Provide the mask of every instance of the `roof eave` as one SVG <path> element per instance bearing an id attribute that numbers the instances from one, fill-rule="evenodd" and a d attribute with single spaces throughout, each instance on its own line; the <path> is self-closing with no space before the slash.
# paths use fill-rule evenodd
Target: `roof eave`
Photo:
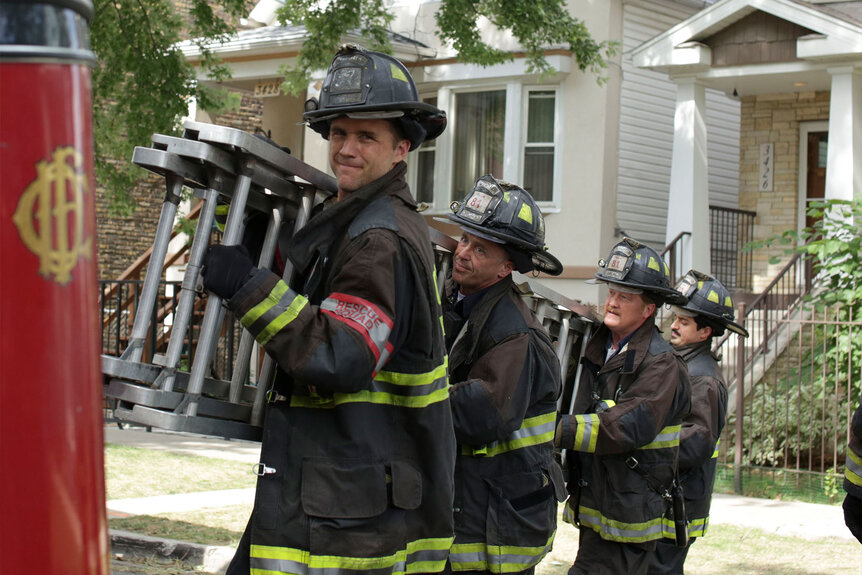
<path id="1" fill-rule="evenodd" d="M 205 46 L 213 54 L 223 59 L 229 59 L 240 54 L 245 57 L 261 55 L 271 55 L 276 56 L 286 53 L 296 53 L 302 48 L 308 35 L 305 30 L 301 29 L 292 34 L 286 34 L 280 37 L 252 38 L 245 39 L 238 35 L 234 35 L 224 42 L 210 42 Z M 393 55 L 400 60 L 411 62 L 426 58 L 432 58 L 436 56 L 436 50 L 419 43 L 407 41 L 400 41 L 396 38 L 392 38 L 391 43 Z M 203 57 L 201 48 L 192 40 L 187 40 L 176 45 L 182 51 L 187 60 L 193 63 L 201 61 Z M 364 40 L 362 36 L 354 32 L 350 32 L 344 36 L 344 42 L 361 44 Z M 262 28 L 258 28 L 257 31 L 273 30 L 281 28 L 279 25 Z"/>
<path id="2" fill-rule="evenodd" d="M 635 66 L 665 71 L 681 58 L 690 58 L 691 54 L 681 56 L 678 50 L 687 44 L 707 37 L 727 27 L 756 10 L 761 10 L 813 30 L 817 30 L 819 34 L 801 38 L 797 42 L 798 57 L 809 59 L 847 58 L 858 52 L 862 41 L 862 28 L 819 10 L 801 4 L 793 0 L 727 0 L 712 5 L 632 50 L 632 60 Z"/>

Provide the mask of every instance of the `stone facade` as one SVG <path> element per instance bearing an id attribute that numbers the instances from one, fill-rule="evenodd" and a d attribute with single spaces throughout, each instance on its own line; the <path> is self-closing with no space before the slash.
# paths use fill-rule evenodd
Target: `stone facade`
<path id="1" fill-rule="evenodd" d="M 117 278 L 140 256 L 151 247 L 158 222 L 165 193 L 164 181 L 162 177 L 150 174 L 130 193 L 137 208 L 130 217 L 117 217 L 109 214 L 107 201 L 101 188 L 97 191 L 96 210 L 98 241 L 98 277 L 104 280 Z M 262 100 L 244 94 L 239 110 L 211 116 L 211 123 L 233 127 L 252 133 L 261 126 Z"/>
<path id="2" fill-rule="evenodd" d="M 829 117 L 830 92 L 799 92 L 755 96 L 743 98 L 741 104 L 739 209 L 756 211 L 754 239 L 761 240 L 781 234 L 785 231 L 798 229 L 799 211 L 799 199 L 798 178 L 806 175 L 799 173 L 799 151 L 800 123 L 810 121 L 827 121 Z M 753 255 L 753 289 L 758 294 L 791 257 L 784 255 L 784 246 L 756 250 Z M 760 191 L 760 156 L 761 144 L 773 143 L 773 178 L 771 191 Z M 781 263 L 770 264 L 770 258 L 781 255 Z"/>

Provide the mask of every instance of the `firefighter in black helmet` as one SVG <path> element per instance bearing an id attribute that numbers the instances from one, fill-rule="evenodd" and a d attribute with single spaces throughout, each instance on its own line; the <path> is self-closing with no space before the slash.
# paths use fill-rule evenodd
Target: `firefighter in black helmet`
<path id="1" fill-rule="evenodd" d="M 551 548 L 556 527 L 557 500 L 566 497 L 562 473 L 553 457 L 553 435 L 556 418 L 556 402 L 560 389 L 560 366 L 546 331 L 520 297 L 511 277 L 512 270 L 526 272 L 537 270 L 556 275 L 562 271 L 561 263 L 544 248 L 544 220 L 533 198 L 519 186 L 487 176 L 481 177 L 463 201 L 454 203 L 447 220 L 461 226 L 462 234 L 453 257 L 451 277 L 446 282 L 444 318 L 451 382 L 450 396 L 458 445 L 455 478 L 455 541 L 450 553 L 450 570 L 492 573 L 530 572 Z"/>
<path id="2" fill-rule="evenodd" d="M 659 540 L 648 573 L 652 575 L 667 574 L 682 575 L 684 562 L 691 544 L 695 539 L 706 534 L 715 475 L 718 440 L 725 423 L 727 408 L 727 389 L 717 358 L 712 351 L 713 337 L 722 336 L 727 328 L 744 337 L 748 336 L 747 330 L 734 321 L 734 307 L 730 292 L 719 280 L 692 269 L 678 283 L 676 289 L 688 298 L 687 304 L 670 306 L 675 315 L 671 328 L 670 343 L 687 364 L 692 388 L 692 410 L 684 420 L 680 439 L 679 480 L 684 492 L 689 544 L 679 548 L 673 540 L 675 533 L 665 529 L 666 539 Z"/>
<path id="3" fill-rule="evenodd" d="M 690 383 L 684 362 L 661 336 L 655 324 L 655 309 L 665 303 L 684 304 L 687 299 L 671 286 L 669 268 L 654 249 L 626 237 L 613 248 L 607 260 L 601 260 L 594 281 L 608 284 L 603 323 L 589 340 L 582 359 L 582 369 L 572 414 L 562 415 L 556 429 L 555 444 L 570 451 L 566 457 L 568 497 L 563 519 L 580 528 L 578 555 L 568 574 L 644 574 L 666 524 L 673 525 L 670 514 L 682 419 L 690 408 Z"/>
<path id="4" fill-rule="evenodd" d="M 445 128 L 445 113 L 419 101 L 411 76 L 401 63 L 387 55 L 347 45 L 337 53 L 326 76 L 320 102 L 309 102 L 304 119 L 330 142 L 330 162 L 338 181 L 337 201 L 314 216 L 290 241 L 285 255 L 294 263 L 298 279 L 289 286 L 271 271 L 255 269 L 239 248 L 212 247 L 204 266 L 204 286 L 227 300 L 231 309 L 278 364 L 278 372 L 268 395 L 256 497 L 251 519 L 227 573 L 324 573 L 332 575 L 438 572 L 444 569 L 453 534 L 452 500 L 455 448 L 440 307 L 435 283 L 434 258 L 427 226 L 405 181 L 407 151 Z"/>

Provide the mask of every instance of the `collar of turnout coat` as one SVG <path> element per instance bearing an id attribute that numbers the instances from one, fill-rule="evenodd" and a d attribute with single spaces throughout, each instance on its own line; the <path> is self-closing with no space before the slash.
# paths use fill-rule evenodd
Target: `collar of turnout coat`
<path id="1" fill-rule="evenodd" d="M 386 195 L 395 195 L 415 210 L 416 203 L 410 194 L 405 179 L 407 165 L 401 162 L 385 175 L 373 182 L 354 191 L 346 198 L 329 207 L 313 217 L 306 225 L 294 235 L 287 254 L 298 270 L 304 271 L 317 253 L 323 249 L 369 204 L 379 197 Z"/>
<path id="2" fill-rule="evenodd" d="M 471 324 L 470 330 L 466 335 L 464 345 L 457 345 L 449 352 L 449 367 L 453 369 L 465 361 L 474 362 L 477 356 L 477 349 L 482 329 L 493 309 L 500 300 L 513 286 L 513 281 L 510 274 L 488 288 L 481 300 L 475 306 L 467 319 Z M 458 287 L 451 280 L 447 283 L 447 290 L 451 298 L 449 302 L 454 301 L 454 295 Z"/>

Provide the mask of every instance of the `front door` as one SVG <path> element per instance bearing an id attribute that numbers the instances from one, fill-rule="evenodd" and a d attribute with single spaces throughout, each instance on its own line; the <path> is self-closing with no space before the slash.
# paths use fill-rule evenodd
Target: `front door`
<path id="1" fill-rule="evenodd" d="M 825 196 L 825 191 L 827 156 L 828 132 L 824 131 L 809 132 L 807 138 L 807 162 L 805 210 L 805 226 L 811 229 L 820 218 L 815 218 L 808 215 L 808 207 L 812 201 L 823 200 Z M 810 286 L 812 278 L 811 262 L 808 261 L 805 267 L 805 283 Z"/>
<path id="2" fill-rule="evenodd" d="M 826 170 L 827 154 L 828 132 L 823 131 L 819 132 L 809 132 L 807 139 L 807 154 L 806 217 L 806 227 L 812 227 L 817 220 L 807 215 L 807 208 L 811 201 L 824 199 L 825 195 Z"/>

